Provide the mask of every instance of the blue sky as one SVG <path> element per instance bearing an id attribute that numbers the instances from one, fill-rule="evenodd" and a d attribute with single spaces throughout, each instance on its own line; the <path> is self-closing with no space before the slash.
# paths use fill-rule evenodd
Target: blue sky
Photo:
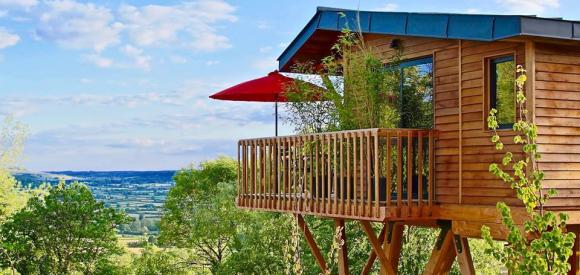
<path id="1" fill-rule="evenodd" d="M 261 1 L 205 0 L 183 1 L 90 1 L 0 0 L 0 116 L 10 115 L 26 124 L 29 130 L 22 167 L 39 171 L 62 170 L 133 170 L 176 169 L 224 154 L 234 156 L 237 138 L 269 136 L 273 133 L 273 109 L 271 104 L 254 103 L 217 102 L 206 98 L 211 94 L 236 83 L 264 75 L 276 68 L 276 58 L 313 15 L 317 6 L 356 8 L 359 1 L 309 1 L 305 0 Z M 364 10 L 514 14 L 533 14 L 579 20 L 580 0 L 534 0 L 392 1 L 366 0 L 359 6 Z M 281 134 L 291 134 L 291 127 L 284 126 Z"/>

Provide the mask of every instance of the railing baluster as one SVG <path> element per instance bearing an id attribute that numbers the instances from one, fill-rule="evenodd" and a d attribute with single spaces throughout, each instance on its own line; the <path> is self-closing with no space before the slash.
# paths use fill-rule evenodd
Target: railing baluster
<path id="1" fill-rule="evenodd" d="M 401 131 L 397 131 L 397 215 L 399 215 L 401 206 L 402 206 L 402 185 L 403 183 L 402 178 L 403 174 L 402 167 L 402 138 Z"/>
<path id="2" fill-rule="evenodd" d="M 374 179 L 375 185 L 375 217 L 377 217 L 378 218 L 380 213 L 379 208 L 380 199 L 379 186 L 380 180 L 379 159 L 379 140 L 378 131 L 374 131 L 373 133 L 374 147 L 374 173 L 375 181 Z"/>
<path id="3" fill-rule="evenodd" d="M 327 152 L 326 151 L 327 157 L 327 184 L 326 203 L 327 201 L 326 208 L 326 213 L 332 213 L 331 205 L 332 183 L 332 156 L 330 151 L 331 149 L 331 136 L 329 135 L 325 135 Z"/>
<path id="4" fill-rule="evenodd" d="M 429 133 L 429 171 L 428 192 L 428 201 L 429 207 L 433 207 L 434 186 L 434 163 L 434 140 L 433 133 L 431 130 Z"/>
<path id="5" fill-rule="evenodd" d="M 292 170 L 292 175 L 293 179 L 292 184 L 292 191 L 293 189 L 292 196 L 292 209 L 295 213 L 298 209 L 298 202 L 297 197 L 298 185 L 299 177 L 298 179 L 299 174 L 300 173 L 296 171 L 299 169 L 297 165 L 298 155 L 297 157 L 298 151 L 296 139 L 296 136 L 295 136 L 291 138 L 292 148 Z"/>
<path id="6" fill-rule="evenodd" d="M 313 198 L 314 194 L 313 193 L 314 189 L 313 184 L 314 186 L 313 175 L 314 162 L 313 155 L 313 138 L 312 134 L 307 136 L 309 159 L 308 157 L 309 165 L 309 174 L 308 178 L 309 184 L 309 192 L 308 197 L 309 201 L 308 206 L 309 211 L 312 212 L 314 211 L 314 202 Z"/>
<path id="7" fill-rule="evenodd" d="M 346 187 L 347 192 L 346 195 L 347 200 L 345 213 L 348 215 L 352 215 L 351 202 L 351 153 L 352 149 L 350 145 L 351 134 L 350 133 L 346 133 L 345 135 L 346 139 L 346 178 L 347 176 L 346 182 L 347 186 Z"/>
<path id="8" fill-rule="evenodd" d="M 410 216 L 411 214 L 413 202 L 413 187 L 412 189 L 413 181 L 413 133 L 412 131 L 408 131 L 407 136 L 407 209 L 408 207 L 407 215 Z"/>
<path id="9" fill-rule="evenodd" d="M 333 143 L 333 194 L 334 192 L 333 205 L 332 212 L 336 214 L 338 209 L 338 191 L 337 182 L 338 174 L 337 151 L 337 136 L 338 135 L 334 134 L 332 135 Z"/>
<path id="10" fill-rule="evenodd" d="M 391 207 L 392 191 L 392 181 L 391 170 L 392 166 L 391 162 L 392 154 L 391 150 L 392 148 L 391 140 L 390 131 L 386 131 L 386 176 L 387 187 L 386 193 L 387 191 L 386 198 L 386 204 L 387 210 Z"/>
<path id="11" fill-rule="evenodd" d="M 265 142 L 263 139 L 259 141 L 259 151 L 260 167 L 259 165 L 260 173 L 260 185 L 258 193 L 259 195 L 259 208 L 264 208 L 265 206 L 265 202 L 264 198 L 265 192 L 265 185 L 266 187 L 265 181 L 266 177 L 265 170 L 266 172 L 265 161 L 266 161 L 265 156 L 265 148 L 264 144 Z"/>
<path id="12" fill-rule="evenodd" d="M 418 184 L 418 203 L 419 213 L 421 213 L 423 204 L 423 163 L 424 159 L 423 152 L 423 132 L 419 130 L 418 135 L 418 160 L 417 164 Z"/>
<path id="13" fill-rule="evenodd" d="M 363 140 L 364 136 L 363 134 L 359 132 L 358 135 L 360 144 L 359 149 L 359 157 L 360 173 L 359 171 L 360 177 L 360 202 L 359 211 L 360 211 L 359 215 L 364 216 L 365 211 L 364 202 L 364 190 L 366 185 L 364 183 L 364 144 Z"/>
<path id="14" fill-rule="evenodd" d="M 339 190 L 340 197 L 339 206 L 339 210 L 338 210 L 341 215 L 344 215 L 345 211 L 345 195 L 346 190 L 345 189 L 346 187 L 344 171 L 344 146 L 343 139 L 344 137 L 342 132 L 338 134 L 340 150 L 339 152 L 340 158 L 339 157 L 340 163 L 339 162 L 340 170 L 340 192 Z"/>
<path id="15" fill-rule="evenodd" d="M 372 197 L 371 192 L 372 184 L 371 171 L 372 167 L 371 160 L 371 143 L 370 132 L 366 130 L 365 134 L 366 138 L 366 164 L 367 186 L 367 209 L 366 216 L 372 216 Z"/>
<path id="16" fill-rule="evenodd" d="M 358 176 L 358 161 L 357 154 L 358 148 L 357 143 L 358 143 L 357 139 L 357 135 L 356 133 L 352 133 L 351 135 L 353 143 L 353 193 L 354 215 L 357 216 L 359 215 L 358 209 L 358 197 L 359 193 L 357 192 L 358 190 L 359 181 Z"/>
<path id="17" fill-rule="evenodd" d="M 257 175 L 257 167 L 258 163 L 257 158 L 257 154 L 256 149 L 257 151 L 256 143 L 254 140 L 252 143 L 252 178 L 253 186 L 251 194 L 252 192 L 252 208 L 256 208 L 256 202 L 257 200 L 256 193 L 258 181 L 256 177 Z"/>
<path id="18" fill-rule="evenodd" d="M 268 149 L 269 147 L 269 161 L 270 163 L 269 168 L 270 166 L 269 173 L 269 201 L 270 203 L 269 208 L 271 209 L 275 209 L 275 193 L 276 175 L 275 173 L 276 169 L 275 164 L 276 166 L 275 142 L 275 138 L 271 138 L 269 139 L 268 140 L 269 144 Z"/>
<path id="19" fill-rule="evenodd" d="M 325 136 L 321 134 L 320 139 L 320 146 L 321 162 L 320 166 L 321 170 L 321 177 L 320 181 L 321 193 L 320 201 L 321 205 L 321 211 L 319 212 L 325 212 L 327 211 L 326 204 L 326 190 L 327 186 L 326 179 L 326 164 L 325 143 Z"/>
<path id="20" fill-rule="evenodd" d="M 282 196 L 283 200 L 283 208 L 284 210 L 288 210 L 288 200 L 287 195 L 289 192 L 289 183 L 290 177 L 288 169 L 289 163 L 289 150 L 287 144 L 287 138 L 282 138 L 283 150 L 282 154 L 283 156 L 283 168 L 284 166 L 283 177 L 284 180 Z"/>
<path id="21" fill-rule="evenodd" d="M 279 210 L 280 208 L 281 210 L 281 145 L 280 140 L 277 136 L 274 140 L 275 140 L 276 164 L 275 163 L 276 170 L 275 177 L 276 175 L 275 190 L 275 197 L 276 201 L 275 208 Z"/>
<path id="22" fill-rule="evenodd" d="M 319 136 L 314 136 L 315 148 L 315 158 L 316 162 L 315 169 L 315 196 L 314 211 L 316 212 L 320 212 L 320 196 L 321 192 L 320 175 L 320 167 L 321 157 L 319 153 L 320 141 Z"/>

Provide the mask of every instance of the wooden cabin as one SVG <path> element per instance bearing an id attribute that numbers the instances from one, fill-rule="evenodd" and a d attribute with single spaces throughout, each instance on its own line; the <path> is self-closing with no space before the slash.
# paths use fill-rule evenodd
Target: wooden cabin
<path id="1" fill-rule="evenodd" d="M 521 65 L 527 69 L 526 91 L 531 118 L 539 127 L 540 151 L 544 154 L 538 166 L 546 172 L 545 186 L 557 189 L 558 195 L 549 201 L 548 208 L 555 211 L 564 211 L 570 215 L 569 231 L 580 232 L 580 22 L 529 16 L 383 12 L 371 12 L 320 8 L 278 59 L 280 72 L 288 72 L 296 62 L 316 61 L 330 54 L 330 49 L 346 26 L 355 27 L 364 35 L 365 43 L 377 50 L 386 62 L 394 54 L 393 41 L 404 44 L 403 59 L 413 65 L 428 65 L 432 87 L 433 124 L 429 129 L 372 129 L 316 134 L 248 139 L 239 141 L 238 156 L 240 165 L 237 204 L 241 208 L 263 211 L 295 213 L 320 265 L 325 266 L 324 261 L 302 218 L 304 214 L 335 220 L 338 227 L 346 220 L 358 220 L 374 246 L 369 259 L 370 265 L 377 257 L 385 274 L 395 274 L 403 225 L 438 226 L 444 228 L 425 271 L 427 275 L 447 272 L 456 256 L 464 274 L 474 274 L 466 238 L 480 238 L 482 225 L 488 225 L 497 239 L 505 238 L 505 232 L 497 215 L 496 203 L 502 201 L 510 205 L 516 219 L 520 222 L 524 212 L 512 189 L 488 171 L 489 163 L 500 161 L 502 154 L 494 149 L 485 120 L 491 107 L 508 114 L 501 119 L 500 134 L 504 137 L 514 136 L 511 127 L 516 117 L 515 108 L 497 100 L 503 71 L 499 67 Z M 345 249 L 339 255 L 340 273 L 348 273 Z M 576 244 L 572 262 L 573 273 L 578 271 L 579 248 Z M 384 223 L 383 233 L 377 236 L 371 227 L 371 223 Z M 522 147 L 510 144 L 509 138 L 504 138 L 508 150 L 519 151 Z"/>

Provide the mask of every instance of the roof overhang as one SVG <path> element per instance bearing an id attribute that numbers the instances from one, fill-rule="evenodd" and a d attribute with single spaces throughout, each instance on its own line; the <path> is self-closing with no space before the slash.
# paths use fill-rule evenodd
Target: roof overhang
<path id="1" fill-rule="evenodd" d="M 383 12 L 359 11 L 319 7 L 313 17 L 297 36 L 278 58 L 280 71 L 289 71 L 294 63 L 313 60 L 318 61 L 323 57 L 329 55 L 331 46 L 335 43 L 342 30 L 347 29 L 359 31 L 364 34 L 382 34 L 404 36 L 426 37 L 444 39 L 457 39 L 479 41 L 494 41 L 519 36 L 526 36 L 574 40 L 580 40 L 580 22 L 531 16 L 511 15 L 487 15 L 423 13 Z"/>

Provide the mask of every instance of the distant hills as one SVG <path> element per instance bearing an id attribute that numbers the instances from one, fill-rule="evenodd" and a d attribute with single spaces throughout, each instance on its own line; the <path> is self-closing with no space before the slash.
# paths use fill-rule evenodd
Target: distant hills
<path id="1" fill-rule="evenodd" d="M 161 171 L 65 171 L 33 172 L 20 170 L 12 172 L 16 179 L 24 186 L 36 187 L 44 183 L 55 184 L 62 180 L 69 182 L 77 181 L 87 184 L 97 199 L 103 201 L 107 205 L 126 212 L 137 219 L 138 224 L 126 228 L 127 233 L 134 234 L 151 233 L 155 233 L 156 225 L 162 214 L 162 208 L 169 190 L 174 184 L 173 177 L 176 172 L 171 170 Z"/>

